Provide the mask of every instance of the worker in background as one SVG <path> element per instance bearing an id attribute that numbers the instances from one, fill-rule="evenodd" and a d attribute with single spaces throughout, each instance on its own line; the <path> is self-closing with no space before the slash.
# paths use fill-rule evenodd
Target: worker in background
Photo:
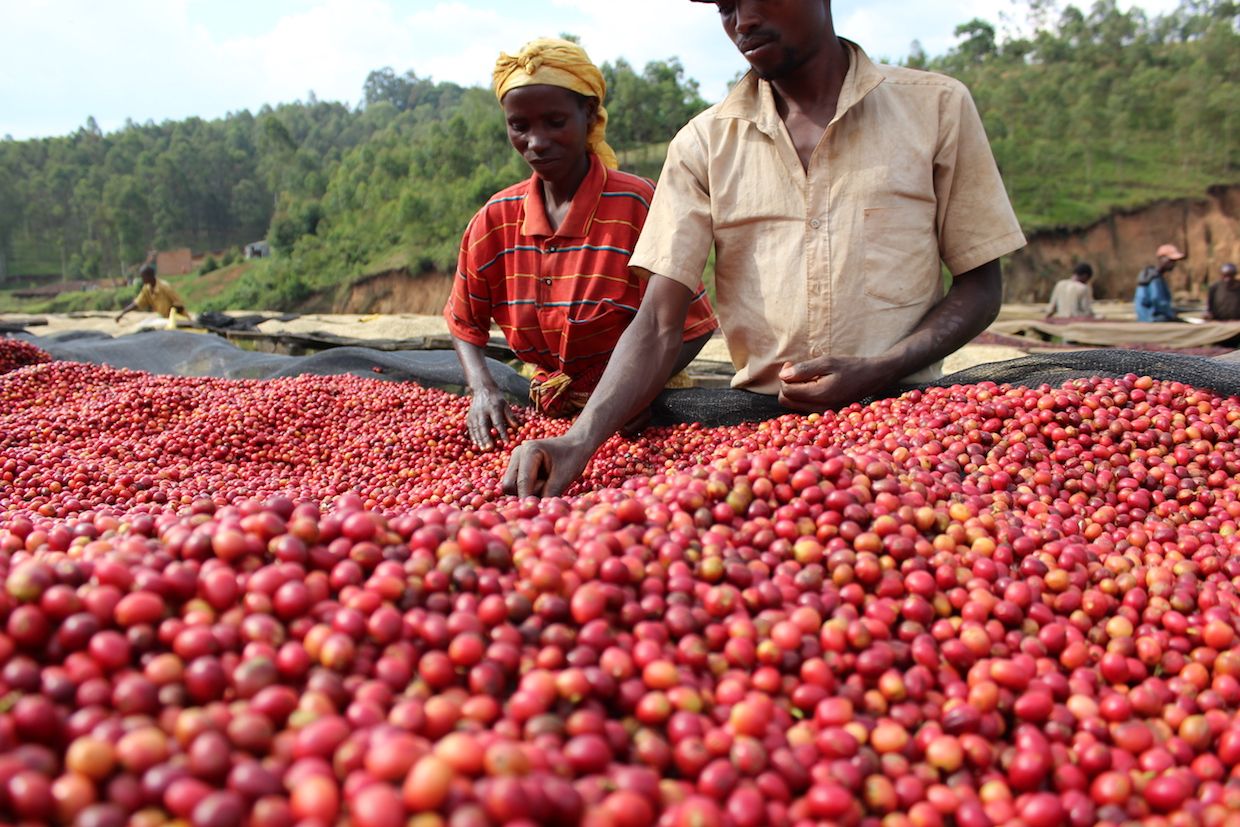
<path id="1" fill-rule="evenodd" d="M 1093 276 L 1093 269 L 1089 263 L 1081 262 L 1074 267 L 1072 278 L 1058 280 L 1053 289 L 1046 312 L 1046 318 L 1069 319 L 1092 319 L 1097 317 L 1093 310 L 1093 298 L 1090 283 Z"/>
<path id="2" fill-rule="evenodd" d="M 1139 274 L 1134 299 L 1134 306 L 1138 322 L 1161 322 L 1180 321 L 1172 304 L 1172 297 L 1165 276 L 1175 268 L 1177 262 L 1185 258 L 1185 254 L 1172 244 L 1162 244 L 1156 251 L 1157 263 L 1146 267 Z"/>
<path id="3" fill-rule="evenodd" d="M 184 301 L 169 283 L 157 278 L 154 265 L 148 261 L 139 271 L 143 286 L 135 299 L 125 306 L 115 319 L 118 324 L 126 314 L 135 309 L 153 312 L 164 318 L 168 318 L 171 326 L 175 326 L 175 321 L 178 315 L 187 317 Z"/>
<path id="4" fill-rule="evenodd" d="M 1205 318 L 1220 321 L 1240 320 L 1240 284 L 1237 280 L 1237 266 L 1233 263 L 1229 262 L 1223 264 L 1220 269 L 1221 279 L 1209 287 Z"/>

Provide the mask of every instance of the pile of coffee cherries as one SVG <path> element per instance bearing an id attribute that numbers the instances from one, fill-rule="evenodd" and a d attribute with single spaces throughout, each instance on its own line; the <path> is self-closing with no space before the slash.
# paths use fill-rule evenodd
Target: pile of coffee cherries
<path id="1" fill-rule="evenodd" d="M 1083 827 L 1091 824 L 1228 825 L 1240 823 L 1240 400 L 1149 377 L 1073 380 L 1058 388 L 975 385 L 928 390 L 834 412 L 721 428 L 679 426 L 608 441 L 567 497 L 506 498 L 499 483 L 512 444 L 564 432 L 566 423 L 529 414 L 501 451 L 474 450 L 463 425 L 469 401 L 419 386 L 346 376 L 247 381 L 166 377 L 44 359 L 1 341 L 0 476 L 0 822 L 98 827 L 176 823 L 194 827 L 584 825 L 593 827 L 810 825 Z"/>
<path id="2" fill-rule="evenodd" d="M 0 335 L 0 374 L 6 373 L 19 367 L 31 364 L 38 364 L 51 361 L 50 356 L 38 347 L 21 340 L 6 338 Z"/>

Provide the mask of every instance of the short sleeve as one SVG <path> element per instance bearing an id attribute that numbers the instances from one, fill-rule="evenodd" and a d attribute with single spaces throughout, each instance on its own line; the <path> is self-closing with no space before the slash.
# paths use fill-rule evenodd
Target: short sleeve
<path id="1" fill-rule="evenodd" d="M 940 116 L 940 138 L 934 164 L 934 181 L 938 210 L 938 226 L 940 255 L 953 275 L 959 275 L 1025 246 L 1025 239 L 1006 192 L 979 115 L 971 96 L 963 84 L 953 84 L 953 93 L 944 96 Z"/>
<path id="2" fill-rule="evenodd" d="M 134 303 L 136 308 L 140 310 L 147 311 L 153 307 L 153 293 L 149 287 L 144 284 L 136 298 Z"/>
<path id="3" fill-rule="evenodd" d="M 679 132 L 670 144 L 647 218 L 629 264 L 644 277 L 652 273 L 667 277 L 694 291 L 698 290 L 713 241 L 713 233 L 707 172 L 707 150 L 692 121 Z"/>
<path id="4" fill-rule="evenodd" d="M 169 303 L 173 307 L 185 307 L 184 302 L 179 294 L 174 288 L 169 285 L 164 286 L 165 296 Z"/>
<path id="5" fill-rule="evenodd" d="M 459 339 L 481 347 L 488 344 L 492 304 L 489 285 L 477 272 L 478 263 L 474 258 L 473 252 L 486 234 L 486 216 L 484 207 L 472 219 L 463 236 L 458 258 L 458 265 L 451 294 L 444 311 L 444 316 L 451 334 Z"/>

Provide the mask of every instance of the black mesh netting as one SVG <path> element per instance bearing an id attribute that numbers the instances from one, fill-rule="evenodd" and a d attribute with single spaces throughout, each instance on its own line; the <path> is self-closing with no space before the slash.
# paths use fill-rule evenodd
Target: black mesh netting
<path id="1" fill-rule="evenodd" d="M 1234 353 L 1212 358 L 1169 353 L 1110 348 L 1035 354 L 1018 359 L 981 365 L 943 377 L 931 385 L 944 386 L 992 381 L 1001 384 L 1036 386 L 1044 384 L 1058 386 L 1071 379 L 1092 377 L 1117 378 L 1130 373 L 1167 381 L 1177 381 L 1228 396 L 1240 395 L 1240 363 Z"/>
<path id="2" fill-rule="evenodd" d="M 20 336 L 49 352 L 56 359 L 102 364 L 160 374 L 238 378 L 268 378 L 306 373 L 325 375 L 347 373 L 381 379 L 414 382 L 459 393 L 464 390 L 464 378 L 454 351 L 380 351 L 362 347 L 337 347 L 304 357 L 257 353 L 240 349 L 217 336 L 171 331 L 155 331 L 119 338 L 98 334 L 62 334 L 51 337 Z M 1227 396 L 1240 396 L 1240 358 L 1235 353 L 1215 358 L 1119 349 L 1099 349 L 1037 354 L 1018 359 L 981 365 L 943 377 L 930 385 L 974 384 L 985 381 L 1022 386 L 1059 385 L 1073 378 L 1103 377 L 1116 378 L 1131 373 L 1208 389 Z M 664 391 L 652 405 L 652 424 L 699 423 L 716 426 L 766 420 L 788 412 L 772 397 L 740 390 L 695 388 Z M 488 358 L 488 364 L 501 389 L 515 403 L 528 399 L 528 382 L 508 365 Z M 894 395 L 908 389 L 900 386 L 883 395 Z"/>

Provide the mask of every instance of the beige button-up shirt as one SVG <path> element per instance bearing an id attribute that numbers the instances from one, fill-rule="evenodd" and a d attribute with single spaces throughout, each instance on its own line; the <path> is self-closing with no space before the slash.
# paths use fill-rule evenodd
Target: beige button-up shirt
<path id="1" fill-rule="evenodd" d="M 1057 318 L 1080 318 L 1093 316 L 1092 301 L 1092 290 L 1088 284 L 1072 279 L 1063 279 L 1056 283 L 1052 292 L 1047 309 L 1047 315 Z"/>
<path id="2" fill-rule="evenodd" d="M 848 42 L 850 62 L 835 116 L 804 169 L 777 110 L 771 85 L 749 72 L 724 100 L 694 118 L 671 142 L 647 222 L 629 264 L 640 272 L 660 274 L 692 287 L 700 278 L 713 242 L 715 249 L 716 310 L 737 372 L 732 386 L 770 394 L 778 393 L 781 365 L 829 354 L 877 356 L 908 335 L 945 293 L 941 262 L 956 276 L 1022 247 L 1026 243 L 1008 199 L 972 98 L 963 84 L 946 76 L 872 63 L 858 46 Z M 939 376 L 941 364 L 937 363 L 907 379 L 922 380 Z"/>

